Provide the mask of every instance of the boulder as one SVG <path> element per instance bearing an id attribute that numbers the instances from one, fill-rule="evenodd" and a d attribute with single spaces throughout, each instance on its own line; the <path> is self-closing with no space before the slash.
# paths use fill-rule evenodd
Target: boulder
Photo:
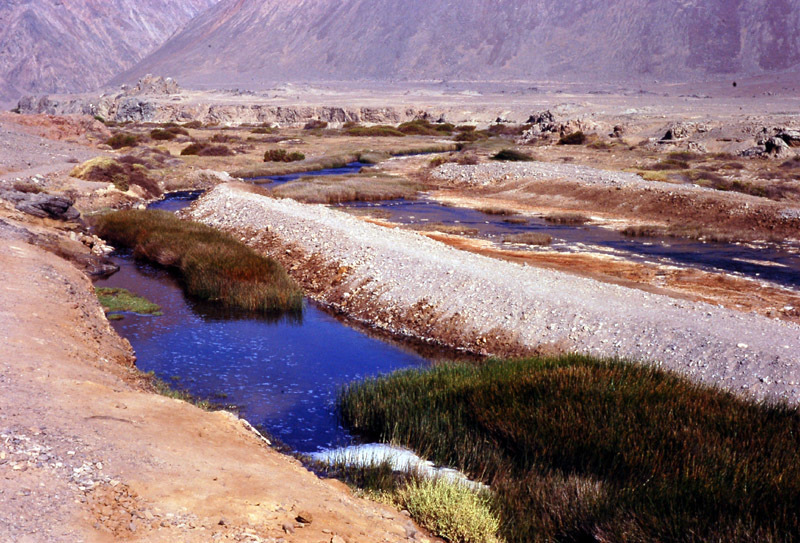
<path id="1" fill-rule="evenodd" d="M 72 206 L 73 202 L 67 198 L 59 196 L 43 193 L 28 193 L 7 190 L 5 191 L 0 191 L 0 198 L 6 199 L 14 204 L 17 210 L 40 218 L 48 218 L 67 221 L 79 219 L 80 213 Z"/>
<path id="2" fill-rule="evenodd" d="M 792 155 L 789 145 L 784 140 L 779 137 L 771 137 L 765 143 L 765 149 L 766 153 L 775 157 L 780 158 L 786 157 Z"/>
<path id="3" fill-rule="evenodd" d="M 800 130 L 787 129 L 783 128 L 785 129 L 780 129 L 776 135 L 776 137 L 782 140 L 790 147 L 800 147 Z"/>
<path id="4" fill-rule="evenodd" d="M 690 123 L 677 122 L 669 125 L 661 141 L 672 141 L 685 139 L 691 136 L 695 129 L 694 124 Z"/>

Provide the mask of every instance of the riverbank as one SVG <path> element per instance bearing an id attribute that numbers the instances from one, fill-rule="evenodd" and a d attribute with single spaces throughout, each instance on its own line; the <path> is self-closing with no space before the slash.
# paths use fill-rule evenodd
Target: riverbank
<path id="1" fill-rule="evenodd" d="M 0 333 L 4 339 L 0 366 L 0 533 L 14 541 L 187 541 L 313 542 L 326 541 L 406 541 L 411 534 L 424 538 L 398 511 L 352 497 L 342 484 L 317 478 L 294 460 L 271 449 L 240 420 L 224 412 L 206 412 L 187 403 L 154 394 L 135 367 L 130 345 L 110 328 L 87 277 L 67 261 L 30 243 L 27 228 L 34 226 L 67 244 L 69 236 L 44 220 L 34 220 L 9 210 L 0 224 Z M 302 514 L 311 523 L 296 521 Z"/>
<path id="2" fill-rule="evenodd" d="M 782 397 L 796 403 L 800 398 L 796 353 L 800 351 L 800 327 L 706 304 L 680 300 L 549 270 L 496 260 L 454 249 L 415 233 L 370 224 L 335 210 L 261 196 L 240 185 L 225 185 L 216 188 L 188 210 L 189 217 L 235 233 L 251 245 L 279 259 L 312 296 L 350 316 L 399 335 L 425 338 L 458 348 L 497 355 L 518 355 L 527 353 L 578 352 L 601 356 L 616 356 L 660 365 L 696 380 L 757 398 Z"/>

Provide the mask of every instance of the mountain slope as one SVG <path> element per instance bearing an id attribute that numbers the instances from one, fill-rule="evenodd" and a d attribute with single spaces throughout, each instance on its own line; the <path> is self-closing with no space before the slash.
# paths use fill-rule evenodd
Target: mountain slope
<path id="1" fill-rule="evenodd" d="M 369 79 L 395 80 L 456 79 L 535 79 L 546 77 L 619 80 L 644 77 L 678 79 L 719 74 L 756 74 L 797 68 L 800 63 L 800 0 L 578 0 L 568 3 L 546 0 L 224 0 L 189 23 L 184 29 L 117 81 L 131 81 L 148 72 L 172 76 L 187 84 L 224 85 L 247 85 L 291 79 L 307 81 Z"/>
<path id="2" fill-rule="evenodd" d="M 182 25 L 201 11 L 215 4 L 217 0 L 4 0 L 0 5 L 0 100 L 13 98 L 24 92 L 44 93 L 82 91 L 98 87 L 119 72 L 132 66 L 168 38 Z"/>

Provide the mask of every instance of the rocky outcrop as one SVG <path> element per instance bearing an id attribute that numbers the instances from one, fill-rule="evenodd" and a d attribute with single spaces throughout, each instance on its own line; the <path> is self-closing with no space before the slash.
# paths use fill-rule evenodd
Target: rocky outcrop
<path id="1" fill-rule="evenodd" d="M 159 76 L 155 76 L 148 74 L 138 81 L 136 86 L 130 89 L 125 89 L 125 94 L 134 96 L 145 95 L 170 95 L 179 94 L 181 90 L 177 82 L 173 79 L 168 77 L 164 78 Z"/>
<path id="2" fill-rule="evenodd" d="M 72 206 L 73 202 L 65 197 L 42 193 L 30 193 L 13 190 L 0 190 L 0 198 L 4 199 L 14 204 L 15 208 L 20 211 L 41 218 L 47 218 L 66 221 L 76 220 L 80 217 L 80 213 Z"/>

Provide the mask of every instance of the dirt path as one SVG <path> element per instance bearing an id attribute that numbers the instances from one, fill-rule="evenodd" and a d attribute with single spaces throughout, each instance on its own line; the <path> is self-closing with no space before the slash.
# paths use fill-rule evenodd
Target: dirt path
<path id="1" fill-rule="evenodd" d="M 693 378 L 761 398 L 781 396 L 793 402 L 800 401 L 800 326 L 700 303 L 676 299 L 550 270 L 501 261 L 449 247 L 419 234 L 373 225 L 331 209 L 264 197 L 232 184 L 214 189 L 190 210 L 191 217 L 218 227 L 238 232 L 246 241 L 279 257 L 315 296 L 350 315 L 396 333 L 439 340 L 454 346 L 500 354 L 538 350 L 575 351 L 655 362 Z"/>
<path id="2" fill-rule="evenodd" d="M 223 412 L 207 413 L 189 404 L 141 390 L 128 343 L 115 334 L 104 317 L 87 278 L 67 262 L 26 242 L 19 227 L 7 220 L 0 224 L 0 487 L 0 540 L 14 542 L 146 541 L 379 542 L 405 542 L 411 534 L 425 540 L 400 512 L 352 497 L 342 484 L 320 480 L 292 459 L 270 449 L 238 419 Z M 295 519 L 301 511 L 313 521 L 304 527 Z"/>

